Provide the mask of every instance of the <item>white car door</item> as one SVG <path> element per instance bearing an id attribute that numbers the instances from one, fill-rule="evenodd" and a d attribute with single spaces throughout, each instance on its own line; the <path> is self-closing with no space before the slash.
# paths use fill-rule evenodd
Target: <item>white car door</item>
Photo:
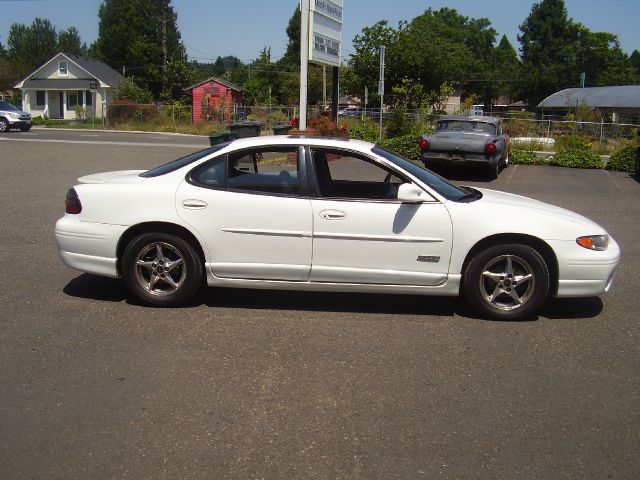
<path id="1" fill-rule="evenodd" d="M 271 148 L 246 150 L 213 160 L 199 167 L 180 185 L 176 195 L 176 207 L 181 218 L 195 228 L 206 243 L 211 261 L 208 265 L 214 275 L 221 278 L 308 281 L 310 273 L 312 241 L 312 217 L 310 200 L 306 194 L 302 177 L 299 173 L 298 147 Z"/>
<path id="2" fill-rule="evenodd" d="M 406 181 L 374 161 L 358 155 L 316 148 L 312 151 L 320 198 L 311 199 L 314 221 L 311 281 L 366 284 L 421 285 L 430 286 L 443 284 L 447 279 L 452 243 L 452 226 L 450 216 L 444 205 L 435 200 L 419 204 L 403 204 L 396 200 L 397 185 Z"/>

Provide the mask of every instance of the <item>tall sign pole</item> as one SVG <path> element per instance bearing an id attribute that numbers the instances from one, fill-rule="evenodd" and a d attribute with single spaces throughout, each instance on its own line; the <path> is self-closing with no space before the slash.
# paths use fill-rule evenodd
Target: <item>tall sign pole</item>
<path id="1" fill-rule="evenodd" d="M 379 81 L 378 92 L 380 96 L 380 102 L 379 125 L 380 130 L 379 134 L 379 138 L 382 139 L 383 120 L 383 109 L 384 101 L 383 103 L 384 92 L 385 70 L 385 60 L 386 46 L 382 45 L 380 49 L 380 66 Z"/>
<path id="2" fill-rule="evenodd" d="M 307 93 L 308 77 L 308 62 L 326 65 L 333 67 L 333 115 L 337 117 L 338 101 L 339 70 L 341 55 L 341 36 L 343 20 L 343 6 L 344 0 L 301 0 L 301 42 L 300 117 L 300 129 L 306 128 Z"/>
<path id="3" fill-rule="evenodd" d="M 309 45 L 310 2 L 313 0 L 301 0 L 301 27 L 300 56 L 300 107 L 299 130 L 305 130 L 307 123 L 307 101 L 308 79 Z"/>

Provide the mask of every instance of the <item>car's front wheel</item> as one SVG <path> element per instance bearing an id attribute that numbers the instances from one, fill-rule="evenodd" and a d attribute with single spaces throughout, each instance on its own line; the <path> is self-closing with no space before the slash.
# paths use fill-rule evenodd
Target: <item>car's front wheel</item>
<path id="1" fill-rule="evenodd" d="M 506 244 L 493 246 L 481 251 L 471 259 L 464 274 L 463 287 L 466 300 L 475 311 L 492 318 L 504 320 L 521 320 L 535 315 L 548 296 L 550 282 L 549 269 L 543 257 L 531 246 L 520 244 Z"/>
<path id="2" fill-rule="evenodd" d="M 21 126 L 20 129 L 22 132 L 28 132 L 31 128 L 31 126 L 29 125 L 27 126 Z"/>
<path id="3" fill-rule="evenodd" d="M 197 292 L 202 285 L 203 271 L 202 262 L 194 248 L 186 241 L 178 236 L 161 233 L 147 233 L 135 237 L 126 247 L 122 261 L 122 272 L 125 283 L 130 292 L 145 304 L 162 307 L 176 306 L 188 302 Z"/>

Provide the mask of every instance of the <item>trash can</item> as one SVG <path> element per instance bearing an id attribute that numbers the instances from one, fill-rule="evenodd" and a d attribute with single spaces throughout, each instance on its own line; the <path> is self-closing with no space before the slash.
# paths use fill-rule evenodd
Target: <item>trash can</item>
<path id="1" fill-rule="evenodd" d="M 235 138 L 243 138 L 250 137 L 259 136 L 261 131 L 261 124 L 258 122 L 243 122 L 239 123 L 229 124 L 229 129 L 231 133 L 235 134 Z"/>
<path id="2" fill-rule="evenodd" d="M 287 135 L 288 133 L 293 127 L 292 125 L 288 125 L 284 124 L 282 125 L 275 125 L 272 127 L 274 136 L 275 135 Z"/>
<path id="3" fill-rule="evenodd" d="M 222 131 L 218 131 L 220 132 L 215 132 L 209 135 L 209 140 L 211 146 L 217 145 L 225 142 L 230 141 L 235 139 L 235 135 L 233 133 Z"/>

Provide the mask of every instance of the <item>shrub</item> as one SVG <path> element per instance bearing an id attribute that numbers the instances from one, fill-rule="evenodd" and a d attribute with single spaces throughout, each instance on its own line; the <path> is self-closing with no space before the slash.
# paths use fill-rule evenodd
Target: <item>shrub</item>
<path id="1" fill-rule="evenodd" d="M 420 137 L 414 134 L 410 134 L 397 137 L 384 139 L 377 143 L 381 146 L 395 152 L 408 159 L 418 161 L 421 157 L 421 151 L 418 144 Z"/>
<path id="2" fill-rule="evenodd" d="M 612 155 L 607 163 L 606 168 L 608 170 L 627 172 L 631 173 L 635 171 L 635 164 L 638 153 L 640 149 L 640 145 L 630 145 L 617 151 Z"/>
<path id="3" fill-rule="evenodd" d="M 394 109 L 393 114 L 386 127 L 386 133 L 387 137 L 391 138 L 404 136 L 412 133 L 412 122 L 408 119 L 406 110 L 402 109 Z"/>
<path id="4" fill-rule="evenodd" d="M 509 154 L 509 160 L 510 164 L 519 165 L 517 164 L 534 165 L 542 165 L 547 164 L 546 158 L 536 155 L 533 151 L 529 150 L 512 150 Z"/>
<path id="5" fill-rule="evenodd" d="M 604 168 L 604 162 L 600 156 L 594 152 L 577 149 L 567 149 L 559 152 L 548 161 L 550 165 L 566 167 L 592 169 L 599 169 Z"/>
<path id="6" fill-rule="evenodd" d="M 349 138 L 367 141 L 374 143 L 378 141 L 379 135 L 379 125 L 370 119 L 366 118 L 363 120 L 348 121 L 349 125 Z"/>
<path id="7" fill-rule="evenodd" d="M 558 151 L 571 150 L 582 150 L 586 151 L 591 150 L 592 144 L 592 140 L 586 137 L 571 135 L 566 135 L 560 137 L 556 139 L 556 146 Z"/>
<path id="8" fill-rule="evenodd" d="M 110 105 L 107 112 L 107 118 L 110 124 L 125 123 L 134 121 L 143 122 L 155 119 L 160 114 L 154 105 L 142 105 L 134 104 L 128 100 L 121 100 Z"/>

